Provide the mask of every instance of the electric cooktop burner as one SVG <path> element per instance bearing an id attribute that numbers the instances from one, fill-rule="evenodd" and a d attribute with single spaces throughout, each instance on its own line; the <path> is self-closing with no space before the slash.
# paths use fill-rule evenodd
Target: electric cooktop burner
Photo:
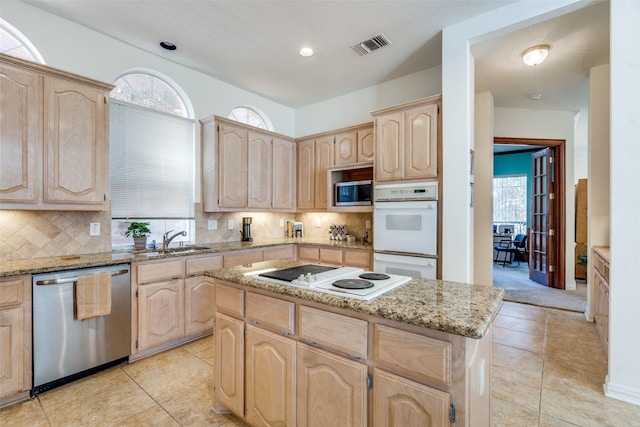
<path id="1" fill-rule="evenodd" d="M 374 286 L 374 284 L 365 280 L 357 279 L 342 279 L 336 281 L 332 283 L 332 285 L 339 288 L 348 289 L 363 289 L 370 288 Z"/>
<path id="2" fill-rule="evenodd" d="M 364 273 L 358 276 L 362 279 L 371 280 L 386 280 L 390 278 L 390 276 L 386 274 L 380 273 Z"/>

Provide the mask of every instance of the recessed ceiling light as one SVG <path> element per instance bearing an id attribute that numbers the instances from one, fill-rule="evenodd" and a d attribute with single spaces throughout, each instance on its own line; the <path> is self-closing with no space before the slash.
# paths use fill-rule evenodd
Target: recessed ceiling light
<path id="1" fill-rule="evenodd" d="M 534 101 L 538 101 L 541 100 L 542 96 L 542 94 L 538 93 L 534 93 L 536 94 L 531 94 L 530 93 L 529 98 Z"/>
<path id="2" fill-rule="evenodd" d="M 172 51 L 176 50 L 177 48 L 177 47 L 174 43 L 166 41 L 161 41 L 160 44 L 161 47 L 167 50 Z"/>
<path id="3" fill-rule="evenodd" d="M 536 66 L 542 63 L 547 57 L 550 47 L 549 45 L 538 45 L 529 48 L 522 53 L 523 62 L 529 66 Z"/>
<path id="4" fill-rule="evenodd" d="M 308 47 L 304 47 L 300 49 L 299 54 L 304 57 L 309 57 L 313 55 L 314 53 L 313 49 L 312 49 Z"/>

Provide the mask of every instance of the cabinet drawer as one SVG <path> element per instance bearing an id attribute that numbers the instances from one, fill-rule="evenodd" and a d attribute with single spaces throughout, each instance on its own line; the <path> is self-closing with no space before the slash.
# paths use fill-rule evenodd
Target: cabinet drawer
<path id="1" fill-rule="evenodd" d="M 186 261 L 186 274 L 189 276 L 202 275 L 203 272 L 209 270 L 218 269 L 223 267 L 223 255 L 213 255 L 211 256 L 206 256 L 194 258 L 188 258 Z"/>
<path id="2" fill-rule="evenodd" d="M 184 277 L 184 262 L 183 258 L 178 260 L 163 260 L 159 262 L 141 263 L 137 265 L 136 282 L 139 284 L 155 282 L 157 281 Z"/>
<path id="3" fill-rule="evenodd" d="M 299 306 L 298 317 L 298 323 L 299 335 L 302 339 L 344 352 L 350 355 L 366 359 L 367 357 L 367 322 L 362 320 L 352 318 L 316 309 L 304 306 Z"/>
<path id="4" fill-rule="evenodd" d="M 298 254 L 298 258 L 301 260 L 317 261 L 320 259 L 319 254 L 319 248 L 315 247 L 299 246 L 297 248 Z"/>
<path id="5" fill-rule="evenodd" d="M 595 270 L 599 272 L 602 276 L 605 281 L 608 282 L 609 280 L 609 265 L 607 261 L 601 256 L 596 252 L 594 252 L 594 266 Z"/>
<path id="6" fill-rule="evenodd" d="M 247 320 L 257 322 L 257 324 L 266 326 L 279 332 L 283 332 L 290 334 L 294 334 L 294 326 L 295 304 L 290 302 L 249 292 L 246 295 L 246 316 Z"/>
<path id="7" fill-rule="evenodd" d="M 4 279 L 0 284 L 0 307 L 19 305 L 22 303 L 23 297 L 22 293 L 23 289 L 23 282 L 21 278 L 16 278 L 14 279 Z"/>
<path id="8" fill-rule="evenodd" d="M 379 363 L 422 379 L 435 382 L 449 387 L 451 380 L 451 344 L 440 340 L 380 325 L 374 325 L 374 332 L 373 359 Z"/>
<path id="9" fill-rule="evenodd" d="M 345 267 L 346 266 L 361 267 L 367 269 L 371 269 L 371 254 L 369 251 L 365 251 L 345 250 L 343 254 L 343 259 Z"/>
<path id="10" fill-rule="evenodd" d="M 238 253 L 224 254 L 224 267 L 228 267 L 246 264 L 251 264 L 257 262 L 261 262 L 263 259 L 263 250 L 257 250 L 253 251 L 243 252 Z"/>
<path id="11" fill-rule="evenodd" d="M 334 249 L 320 248 L 319 251 L 320 261 L 324 263 L 334 264 L 339 265 L 343 265 L 343 253 L 341 249 Z"/>
<path id="12" fill-rule="evenodd" d="M 244 317 L 244 292 L 243 290 L 223 285 L 216 283 L 215 294 L 215 300 L 216 308 L 222 311 L 237 317 Z"/>
<path id="13" fill-rule="evenodd" d="M 264 249 L 263 254 L 263 261 L 274 260 L 295 260 L 295 246 L 289 244 L 289 246 Z"/>

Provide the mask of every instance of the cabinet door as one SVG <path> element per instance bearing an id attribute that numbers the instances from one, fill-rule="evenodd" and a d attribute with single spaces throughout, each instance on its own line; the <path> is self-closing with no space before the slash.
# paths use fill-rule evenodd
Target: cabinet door
<path id="1" fill-rule="evenodd" d="M 404 138 L 404 120 L 402 111 L 379 116 L 375 120 L 375 129 L 376 134 L 375 149 L 376 154 L 374 163 L 375 181 L 385 181 L 398 180 L 403 178 L 403 172 L 404 150 L 403 146 Z"/>
<path id="2" fill-rule="evenodd" d="M 272 146 L 272 138 L 266 134 L 250 131 L 248 135 L 248 207 L 270 209 L 272 200 L 272 177 L 273 173 Z"/>
<path id="3" fill-rule="evenodd" d="M 374 161 L 375 153 L 375 148 L 373 130 L 373 126 L 368 128 L 357 132 L 358 144 L 358 162 L 370 162 Z"/>
<path id="4" fill-rule="evenodd" d="M 367 369 L 366 365 L 320 350 L 298 342 L 297 351 L 297 419 L 299 427 L 330 426 L 367 426 L 367 390 L 366 385 Z"/>
<path id="5" fill-rule="evenodd" d="M 107 197 L 108 189 L 108 162 L 109 158 L 108 143 L 108 95 L 102 90 L 69 81 L 45 77 L 45 90 L 44 119 L 46 126 L 44 141 L 45 160 L 44 165 L 44 203 L 71 204 L 97 209 L 108 209 Z"/>
<path id="6" fill-rule="evenodd" d="M 410 426 L 437 427 L 449 425 L 448 409 L 450 404 L 450 398 L 448 394 L 375 368 L 374 372 L 373 427 L 399 427 Z"/>
<path id="7" fill-rule="evenodd" d="M 214 378 L 215 382 L 214 389 L 214 408 L 222 405 L 242 418 L 244 417 L 244 324 L 242 320 L 235 319 L 220 313 L 216 313 L 214 333 L 216 342 L 215 347 Z"/>
<path id="8" fill-rule="evenodd" d="M 0 144 L 0 202 L 14 202 L 37 203 L 40 198 L 42 155 L 42 81 L 37 73 L 10 66 L 6 64 L 0 64 L 0 85 L 2 92 L 0 99 L 0 127 L 2 135 L 2 144 Z"/>
<path id="9" fill-rule="evenodd" d="M 334 152 L 334 165 L 343 165 L 356 163 L 358 160 L 358 151 L 357 153 L 358 143 L 357 132 L 349 132 L 336 135 L 335 137 Z"/>
<path id="10" fill-rule="evenodd" d="M 184 337 L 184 279 L 175 280 L 138 286 L 138 300 L 139 350 L 142 351 Z"/>
<path id="11" fill-rule="evenodd" d="M 248 180 L 247 173 L 248 149 L 247 132 L 240 128 L 220 123 L 218 133 L 219 163 L 219 203 L 220 207 L 231 208 L 246 208 L 248 196 Z"/>
<path id="12" fill-rule="evenodd" d="M 313 209 L 315 202 L 315 140 L 310 140 L 297 143 L 297 209 Z"/>
<path id="13" fill-rule="evenodd" d="M 277 138 L 273 138 L 273 186 L 272 205 L 273 209 L 294 210 L 295 188 L 295 174 L 296 176 L 295 162 L 296 158 L 295 153 L 295 143 Z"/>
<path id="14" fill-rule="evenodd" d="M 437 172 L 438 112 L 438 104 L 430 104 L 408 110 L 405 113 L 404 170 L 404 179 L 430 178 L 437 178 Z"/>
<path id="15" fill-rule="evenodd" d="M 26 390 L 23 385 L 25 361 L 24 360 L 24 326 L 23 322 L 24 316 L 24 310 L 21 306 L 10 309 L 5 309 L 0 312 L 0 362 L 0 398 Z"/>
<path id="16" fill-rule="evenodd" d="M 295 341 L 257 328 L 250 325 L 246 325 L 246 420 L 253 426 L 295 426 Z"/>
<path id="17" fill-rule="evenodd" d="M 327 137 L 315 140 L 315 209 L 326 209 L 328 199 L 327 186 L 328 182 L 327 169 L 334 164 L 334 141 L 333 137 Z"/>
<path id="18" fill-rule="evenodd" d="M 185 279 L 185 336 L 211 331 L 214 323 L 215 299 L 215 286 L 212 278 L 204 276 L 198 276 Z"/>

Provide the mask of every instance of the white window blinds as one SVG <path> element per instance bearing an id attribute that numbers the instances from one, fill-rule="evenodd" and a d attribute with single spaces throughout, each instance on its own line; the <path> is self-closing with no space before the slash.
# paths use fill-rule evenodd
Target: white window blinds
<path id="1" fill-rule="evenodd" d="M 112 213 L 113 219 L 156 218 L 194 218 L 194 121 L 160 112 L 118 102 L 112 99 L 110 110 L 110 170 Z"/>

